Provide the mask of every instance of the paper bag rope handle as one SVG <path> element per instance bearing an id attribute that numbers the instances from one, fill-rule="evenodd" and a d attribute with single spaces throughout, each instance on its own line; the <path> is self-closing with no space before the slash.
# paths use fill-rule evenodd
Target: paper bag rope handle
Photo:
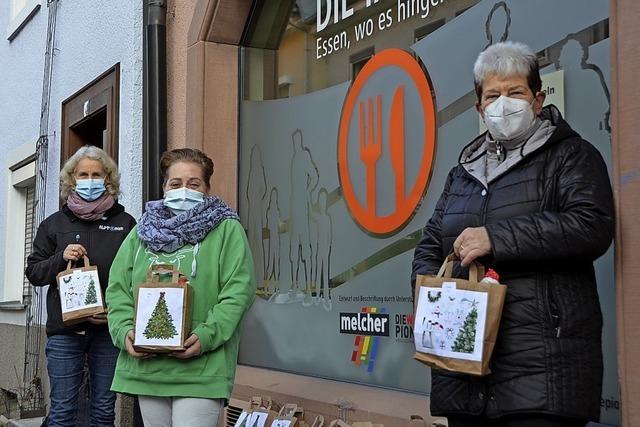
<path id="1" fill-rule="evenodd" d="M 84 267 L 89 267 L 90 265 L 89 258 L 85 255 L 83 256 L 84 260 Z M 73 261 L 71 260 L 69 260 L 67 264 L 67 270 L 71 270 Z"/>
<path id="2" fill-rule="evenodd" d="M 454 261 L 461 261 L 452 251 L 445 259 L 436 277 L 451 278 L 453 270 Z M 484 266 L 474 260 L 469 266 L 469 274 L 468 279 L 472 281 L 474 280 L 478 282 L 483 279 L 484 273 Z"/>
<path id="3" fill-rule="evenodd" d="M 147 280 L 151 282 L 159 282 L 159 274 L 154 277 L 154 273 L 162 271 L 162 270 L 166 271 L 170 271 L 172 274 L 172 282 L 177 284 L 179 277 L 179 272 L 175 266 L 171 264 L 153 264 L 149 269 L 147 275 Z"/>

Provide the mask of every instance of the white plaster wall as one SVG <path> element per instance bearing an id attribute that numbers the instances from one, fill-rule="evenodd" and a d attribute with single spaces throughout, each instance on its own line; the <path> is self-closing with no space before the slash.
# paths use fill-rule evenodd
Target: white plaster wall
<path id="1" fill-rule="evenodd" d="M 56 33 L 56 50 L 52 83 L 50 120 L 49 127 L 54 135 L 50 138 L 48 187 L 57 191 L 48 193 L 47 206 L 48 214 L 57 210 L 58 202 L 57 190 L 59 173 L 61 114 L 61 102 L 115 64 L 120 63 L 120 155 L 119 162 L 122 178 L 121 183 L 122 195 L 120 200 L 130 214 L 137 218 L 141 214 L 142 120 L 142 0 L 111 0 L 107 1 L 59 0 L 58 19 Z"/>
<path id="2" fill-rule="evenodd" d="M 142 0 L 59 0 L 53 70 L 49 124 L 49 160 L 46 208 L 47 217 L 58 209 L 61 109 L 61 102 L 115 64 L 120 62 L 120 97 L 119 162 L 121 174 L 121 202 L 129 213 L 138 219 L 142 209 L 142 36 Z M 0 37 L 0 280 L 5 275 L 6 214 L 7 184 L 10 164 L 5 154 L 39 137 L 39 128 L 48 9 L 46 0 L 42 0 L 42 7 L 10 43 L 5 37 Z M 0 34 L 4 34 L 9 20 L 9 0 L 0 0 Z M 0 323 L 24 323 L 24 313 L 13 314 L 0 312 Z M 0 283 L 0 295 L 3 295 L 4 283 Z"/>
<path id="3" fill-rule="evenodd" d="M 7 223 L 7 210 L 12 206 L 7 206 L 9 171 L 11 161 L 7 153 L 21 151 L 20 147 L 38 138 L 39 128 L 40 106 L 45 39 L 41 28 L 46 27 L 46 13 L 41 9 L 11 43 L 6 38 L 6 31 L 10 18 L 9 1 L 1 1 L 0 6 L 0 280 L 4 282 L 5 271 L 6 229 L 12 225 Z M 24 324 L 25 318 L 24 312 L 0 312 L 0 323 Z M 4 283 L 0 283 L 0 296 L 4 295 Z"/>

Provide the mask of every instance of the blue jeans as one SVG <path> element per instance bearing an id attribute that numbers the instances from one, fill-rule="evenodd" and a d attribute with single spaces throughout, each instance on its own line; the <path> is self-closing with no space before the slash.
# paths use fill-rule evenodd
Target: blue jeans
<path id="1" fill-rule="evenodd" d="M 46 425 L 51 426 L 73 427 L 76 422 L 79 391 L 82 383 L 85 361 L 88 362 L 90 386 L 89 419 L 89 426 L 114 426 L 116 394 L 110 390 L 119 351 L 113 346 L 109 333 L 105 330 L 88 330 L 85 335 L 74 334 L 68 335 L 55 335 L 48 338 L 45 350 L 51 390 L 50 396 L 51 404 Z"/>

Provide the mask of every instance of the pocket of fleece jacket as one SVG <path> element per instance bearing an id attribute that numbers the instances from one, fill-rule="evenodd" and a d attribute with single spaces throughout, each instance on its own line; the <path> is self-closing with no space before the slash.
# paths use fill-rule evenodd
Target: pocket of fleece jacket
<path id="1" fill-rule="evenodd" d="M 194 358 L 182 361 L 185 362 L 185 369 L 187 369 L 190 375 L 197 374 L 200 376 L 213 376 L 220 377 L 218 376 L 229 377 L 228 369 L 225 356 L 224 347 L 222 346 L 213 351 L 204 353 Z"/>
<path id="2" fill-rule="evenodd" d="M 123 371 L 127 371 L 142 376 L 161 376 L 167 378 L 175 378 L 200 376 L 207 371 L 208 362 L 205 357 L 199 356 L 189 359 L 180 359 L 164 354 L 159 353 L 150 358 L 141 359 L 126 357 L 120 367 Z"/>

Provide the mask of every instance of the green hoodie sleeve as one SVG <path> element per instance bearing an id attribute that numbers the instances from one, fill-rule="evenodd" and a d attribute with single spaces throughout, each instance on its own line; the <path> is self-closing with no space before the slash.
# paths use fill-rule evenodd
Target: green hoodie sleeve
<path id="1" fill-rule="evenodd" d="M 134 320 L 134 309 L 135 305 L 132 287 L 132 277 L 133 265 L 136 251 L 139 246 L 137 234 L 137 227 L 135 227 L 125 239 L 117 253 L 110 269 L 108 286 L 106 292 L 106 301 L 108 308 L 108 323 L 109 329 L 114 345 L 122 350 L 126 350 L 125 341 L 125 337 L 129 330 L 134 329 L 133 318 Z"/>
<path id="2" fill-rule="evenodd" d="M 224 239 L 219 260 L 220 281 L 219 285 L 220 289 L 218 301 L 208 313 L 206 320 L 195 328 L 193 332 L 200 340 L 203 353 L 214 350 L 232 338 L 244 314 L 250 306 L 255 298 L 256 286 L 253 260 L 245 233 L 240 223 L 235 220 L 226 220 L 219 226 L 224 227 Z"/>

